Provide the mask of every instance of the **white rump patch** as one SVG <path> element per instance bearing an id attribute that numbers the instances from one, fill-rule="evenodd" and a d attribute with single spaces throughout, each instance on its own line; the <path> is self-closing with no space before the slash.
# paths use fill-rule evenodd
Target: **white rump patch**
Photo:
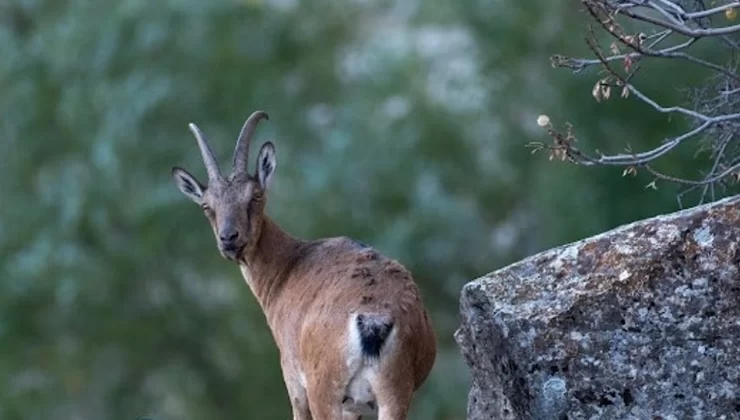
<path id="1" fill-rule="evenodd" d="M 377 415 L 378 411 L 376 397 L 372 389 L 371 384 L 378 373 L 378 367 L 379 359 L 366 358 L 363 353 L 359 330 L 357 324 L 357 314 L 353 314 L 348 318 L 346 353 L 346 363 L 349 377 L 345 390 L 345 401 L 343 401 L 343 407 L 345 411 L 356 415 Z M 380 360 L 393 346 L 396 331 L 395 327 L 387 338 L 380 355 Z"/>
<path id="2" fill-rule="evenodd" d="M 364 363 L 362 349 L 360 334 L 357 324 L 357 314 L 352 313 L 349 318 L 347 348 L 347 366 L 351 377 L 352 376 L 361 369 Z"/>

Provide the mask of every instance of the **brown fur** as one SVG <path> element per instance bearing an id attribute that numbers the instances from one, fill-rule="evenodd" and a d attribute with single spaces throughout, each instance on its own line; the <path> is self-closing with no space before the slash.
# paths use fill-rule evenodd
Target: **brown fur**
<path id="1" fill-rule="evenodd" d="M 275 166 L 274 146 L 261 149 L 256 174 L 211 180 L 208 188 L 190 195 L 192 177 L 179 168 L 172 170 L 183 192 L 204 207 L 223 256 L 238 263 L 246 281 L 262 308 L 280 353 L 281 366 L 295 420 L 358 420 L 360 415 L 344 412 L 343 405 L 351 375 L 347 360 L 350 353 L 359 351 L 359 342 L 352 342 L 350 318 L 355 314 L 366 314 L 392 320 L 393 331 L 386 341 L 374 368 L 376 373 L 367 376 L 377 407 L 380 420 L 406 420 L 413 394 L 428 377 L 436 357 L 436 338 L 418 289 L 409 272 L 402 265 L 372 249 L 345 237 L 307 241 L 290 236 L 264 214 L 265 196 L 271 173 Z M 225 225 L 233 225 L 238 232 L 237 251 L 227 249 L 219 235 Z M 261 173 L 260 161 L 266 169 Z"/>

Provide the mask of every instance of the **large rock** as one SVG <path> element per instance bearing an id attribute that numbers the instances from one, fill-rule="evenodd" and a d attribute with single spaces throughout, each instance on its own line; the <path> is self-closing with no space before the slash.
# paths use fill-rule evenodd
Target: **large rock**
<path id="1" fill-rule="evenodd" d="M 594 237 L 538 254 L 465 285 L 461 300 L 462 325 L 455 335 L 472 373 L 473 385 L 469 396 L 468 419 L 664 419 L 740 419 L 740 206 L 740 196 L 707 205 L 627 225 Z"/>

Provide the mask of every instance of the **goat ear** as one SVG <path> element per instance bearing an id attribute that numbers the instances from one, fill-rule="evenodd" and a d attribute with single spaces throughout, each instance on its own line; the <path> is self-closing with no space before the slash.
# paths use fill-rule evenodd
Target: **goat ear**
<path id="1" fill-rule="evenodd" d="M 205 187 L 194 177 L 184 169 L 177 167 L 172 167 L 171 174 L 179 190 L 191 200 L 198 204 L 202 204 Z"/>
<path id="2" fill-rule="evenodd" d="M 275 148 L 272 142 L 267 142 L 261 147 L 257 161 L 257 176 L 260 186 L 263 191 L 267 190 L 271 182 L 277 164 L 276 157 Z"/>

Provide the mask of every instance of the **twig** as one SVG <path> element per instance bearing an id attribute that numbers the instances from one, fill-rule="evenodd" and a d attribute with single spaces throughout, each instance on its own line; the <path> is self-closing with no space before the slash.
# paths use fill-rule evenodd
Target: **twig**
<path id="1" fill-rule="evenodd" d="M 727 35 L 740 31 L 740 25 L 734 25 L 725 27 L 704 29 L 705 28 L 692 29 L 682 25 L 669 22 L 650 16 L 632 12 L 624 9 L 623 14 L 634 19 L 654 24 L 665 28 L 670 29 L 679 34 L 694 38 L 698 38 L 714 36 Z"/>
<path id="2" fill-rule="evenodd" d="M 693 20 L 710 16 L 721 13 L 729 9 L 740 8 L 740 2 L 732 2 L 727 4 L 710 9 L 705 10 L 700 12 L 686 13 L 682 13 L 681 17 L 687 20 Z"/>
<path id="3" fill-rule="evenodd" d="M 714 183 L 726 177 L 731 174 L 740 170 L 740 163 L 738 163 L 711 177 L 709 177 L 699 181 L 676 177 L 668 175 L 662 174 L 652 169 L 649 165 L 645 165 L 645 168 L 653 175 L 663 180 L 674 182 L 680 184 L 699 186 Z"/>

